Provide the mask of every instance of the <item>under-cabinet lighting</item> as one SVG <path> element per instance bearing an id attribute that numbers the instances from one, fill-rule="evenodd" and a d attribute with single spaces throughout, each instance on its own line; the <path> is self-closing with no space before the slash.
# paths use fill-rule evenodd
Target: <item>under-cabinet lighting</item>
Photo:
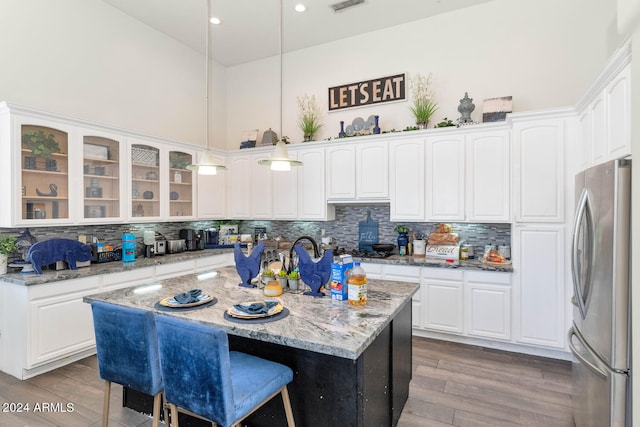
<path id="1" fill-rule="evenodd" d="M 197 276 L 197 280 L 205 280 L 213 278 L 218 276 L 218 271 L 211 271 L 204 273 L 200 274 Z"/>
<path id="2" fill-rule="evenodd" d="M 294 10 L 301 13 L 306 11 L 306 6 L 304 4 L 300 4 L 300 3 L 295 5 Z"/>
<path id="3" fill-rule="evenodd" d="M 134 289 L 133 292 L 135 294 L 143 294 L 152 292 L 158 290 L 162 288 L 162 285 L 158 284 L 151 284 L 149 285 L 145 285 Z"/>

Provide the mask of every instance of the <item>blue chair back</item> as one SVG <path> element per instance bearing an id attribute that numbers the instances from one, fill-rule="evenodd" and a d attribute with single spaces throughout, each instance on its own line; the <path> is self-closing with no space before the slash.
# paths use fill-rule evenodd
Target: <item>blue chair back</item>
<path id="1" fill-rule="evenodd" d="M 159 361 L 156 330 L 153 313 L 148 311 L 95 301 L 91 303 L 93 317 L 100 377 L 105 380 L 111 381 L 144 393 L 155 395 L 164 389 Z"/>
<path id="2" fill-rule="evenodd" d="M 157 316 L 156 320 L 159 344 L 160 360 L 165 386 L 166 401 L 225 426 L 231 425 L 236 419 L 232 387 L 229 347 L 227 334 L 223 330 L 167 316 Z"/>

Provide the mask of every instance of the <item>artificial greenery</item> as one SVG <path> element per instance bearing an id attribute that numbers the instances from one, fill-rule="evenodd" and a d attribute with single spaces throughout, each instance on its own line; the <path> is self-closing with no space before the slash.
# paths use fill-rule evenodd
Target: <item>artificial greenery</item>
<path id="1" fill-rule="evenodd" d="M 13 236 L 0 236 L 0 254 L 7 255 L 14 252 L 18 250 L 16 243 L 17 238 Z"/>
<path id="2" fill-rule="evenodd" d="M 448 117 L 444 117 L 443 121 L 442 121 L 435 125 L 436 128 L 447 127 L 457 126 L 452 120 L 447 118 Z"/>
<path id="3" fill-rule="evenodd" d="M 321 122 L 321 111 L 314 95 L 310 96 L 306 95 L 297 98 L 298 104 L 300 111 L 299 110 L 298 124 L 303 133 L 306 140 L 312 140 L 314 136 L 323 125 Z"/>
<path id="4" fill-rule="evenodd" d="M 282 269 L 278 271 L 277 277 L 281 278 L 285 278 L 287 277 L 287 273 L 285 269 Z"/>
<path id="5" fill-rule="evenodd" d="M 169 156 L 170 162 L 170 167 L 178 169 L 187 169 L 187 166 L 192 163 L 189 155 L 184 153 L 176 152 L 171 151 Z"/>
<path id="6" fill-rule="evenodd" d="M 411 80 L 413 103 L 410 109 L 414 116 L 417 123 L 422 123 L 426 126 L 432 116 L 438 109 L 437 103 L 433 100 L 433 92 L 431 88 L 431 74 L 427 75 L 426 77 L 420 74 L 416 74 Z"/>
<path id="7" fill-rule="evenodd" d="M 288 274 L 288 278 L 293 280 L 294 279 L 299 279 L 299 274 L 298 272 L 294 270 Z"/>
<path id="8" fill-rule="evenodd" d="M 400 233 L 408 233 L 409 229 L 409 228 L 403 225 L 397 225 L 394 229 L 395 232 Z"/>
<path id="9" fill-rule="evenodd" d="M 41 157 L 50 157 L 52 153 L 60 153 L 61 151 L 53 133 L 45 133 L 43 130 L 27 131 L 22 136 L 22 142 L 27 148 L 31 150 L 34 156 Z"/>
<path id="10" fill-rule="evenodd" d="M 267 276 L 274 277 L 275 275 L 274 271 L 271 269 L 266 269 L 263 274 L 263 276 Z"/>

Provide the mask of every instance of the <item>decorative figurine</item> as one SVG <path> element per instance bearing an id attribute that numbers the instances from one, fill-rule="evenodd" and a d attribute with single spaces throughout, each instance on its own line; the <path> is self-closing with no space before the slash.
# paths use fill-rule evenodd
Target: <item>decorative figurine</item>
<path id="1" fill-rule="evenodd" d="M 471 118 L 471 113 L 474 111 L 475 107 L 473 103 L 473 98 L 469 98 L 467 92 L 465 92 L 464 98 L 460 100 L 460 103 L 457 110 L 461 113 L 461 117 L 458 120 L 458 124 L 462 125 L 463 124 L 473 124 L 473 120 Z"/>
<path id="2" fill-rule="evenodd" d="M 53 197 L 57 196 L 57 185 L 52 183 L 52 184 L 49 185 L 50 192 L 48 193 L 44 193 L 40 191 L 40 190 L 36 188 L 36 192 L 38 196 L 47 197 Z"/>
<path id="3" fill-rule="evenodd" d="M 260 270 L 260 261 L 262 253 L 264 250 L 264 243 L 260 240 L 258 243 L 248 256 L 243 253 L 239 242 L 236 242 L 234 246 L 234 258 L 237 272 L 242 281 L 238 286 L 253 288 L 257 286 L 253 284 L 250 281 L 257 276 Z"/>
<path id="4" fill-rule="evenodd" d="M 346 137 L 346 134 L 344 130 L 344 121 L 340 121 L 340 131 L 338 135 L 338 138 L 341 138 Z"/>
<path id="5" fill-rule="evenodd" d="M 379 126 L 379 117 L 380 116 L 376 115 L 374 117 L 375 122 L 373 130 L 373 134 L 380 134 L 381 132 L 381 130 Z"/>

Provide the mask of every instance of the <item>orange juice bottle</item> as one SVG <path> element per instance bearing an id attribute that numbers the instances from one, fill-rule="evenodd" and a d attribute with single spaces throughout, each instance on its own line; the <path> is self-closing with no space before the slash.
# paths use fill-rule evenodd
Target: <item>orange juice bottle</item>
<path id="1" fill-rule="evenodd" d="M 348 300 L 349 304 L 357 306 L 365 305 L 367 302 L 367 285 L 366 274 L 363 268 L 361 267 L 359 262 L 355 262 L 354 268 L 352 269 L 348 279 Z"/>

